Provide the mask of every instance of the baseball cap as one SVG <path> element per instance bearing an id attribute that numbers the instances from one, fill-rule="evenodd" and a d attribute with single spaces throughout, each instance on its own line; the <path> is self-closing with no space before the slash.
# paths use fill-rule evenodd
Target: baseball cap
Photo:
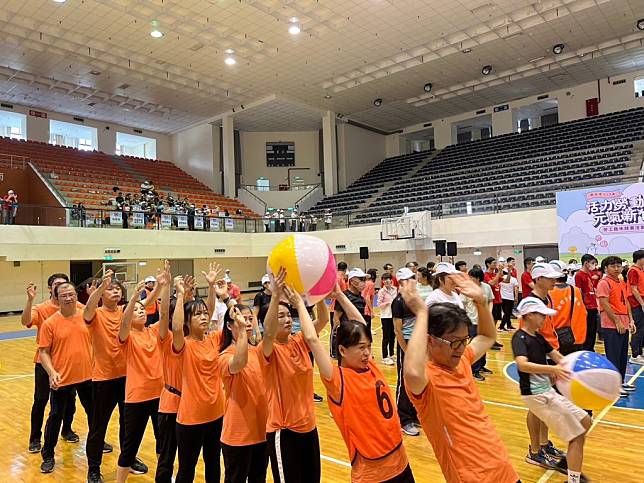
<path id="1" fill-rule="evenodd" d="M 367 275 L 364 271 L 359 268 L 354 268 L 348 272 L 348 281 L 352 278 L 365 278 L 368 276 Z"/>
<path id="2" fill-rule="evenodd" d="M 548 263 L 555 268 L 555 270 L 562 272 L 569 269 L 570 267 L 562 261 L 560 260 L 552 260 Z"/>
<path id="3" fill-rule="evenodd" d="M 540 299 L 533 297 L 527 297 L 520 302 L 517 308 L 517 312 L 521 317 L 530 313 L 539 313 L 545 315 L 556 315 L 557 311 L 547 307 Z"/>
<path id="4" fill-rule="evenodd" d="M 506 261 L 507 260 L 503 257 L 499 257 L 497 261 L 499 263 L 505 263 Z"/>
<path id="5" fill-rule="evenodd" d="M 415 275 L 411 269 L 406 267 L 402 267 L 404 268 L 400 268 L 396 273 L 396 276 L 397 280 L 406 280 L 415 279 Z"/>
<path id="6" fill-rule="evenodd" d="M 435 275 L 438 275 L 443 273 L 448 274 L 455 274 L 460 272 L 455 268 L 453 264 L 445 262 L 441 262 L 435 265 Z"/>
<path id="7" fill-rule="evenodd" d="M 231 283 L 232 281 L 231 277 L 227 274 L 224 277 L 224 281 L 227 283 Z"/>
<path id="8" fill-rule="evenodd" d="M 156 278 L 153 276 L 149 276 L 144 279 L 145 284 L 146 283 L 151 282 L 155 282 L 156 284 Z"/>
<path id="9" fill-rule="evenodd" d="M 262 285 L 266 283 L 270 283 L 270 278 L 268 274 L 264 274 L 266 275 L 262 276 L 261 281 Z"/>
<path id="10" fill-rule="evenodd" d="M 537 263 L 540 263 L 545 262 L 545 258 L 541 256 L 537 256 L 535 259 L 536 264 Z"/>
<path id="11" fill-rule="evenodd" d="M 553 266 L 547 263 L 536 263 L 531 270 L 531 274 L 532 278 L 536 280 L 537 278 L 544 277 L 554 279 L 560 278 L 564 275 Z"/>

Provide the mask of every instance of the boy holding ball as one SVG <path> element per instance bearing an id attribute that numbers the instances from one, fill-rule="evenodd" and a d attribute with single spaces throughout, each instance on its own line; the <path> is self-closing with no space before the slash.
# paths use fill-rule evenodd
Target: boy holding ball
<path id="1" fill-rule="evenodd" d="M 552 388 L 553 379 L 566 379 L 570 377 L 570 372 L 560 365 L 563 356 L 549 344 L 539 332 L 547 316 L 555 315 L 556 311 L 549 308 L 540 300 L 534 297 L 528 297 L 520 303 L 517 310 L 523 322 L 522 327 L 512 337 L 512 347 L 518 371 L 522 398 L 529 410 L 527 422 L 531 441 L 529 452 L 525 462 L 548 468 L 554 467 L 552 462 L 541 446 L 539 429 L 542 422 L 557 433 L 560 438 L 568 442 L 567 469 L 569 483 L 579 483 L 586 480 L 581 474 L 585 436 L 591 426 L 591 420 L 587 413 Z M 556 365 L 548 365 L 546 355 L 550 358 Z"/>

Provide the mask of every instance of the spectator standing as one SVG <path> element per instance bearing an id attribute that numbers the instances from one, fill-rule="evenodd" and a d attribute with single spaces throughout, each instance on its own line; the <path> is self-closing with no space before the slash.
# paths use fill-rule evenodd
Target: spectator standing
<path id="1" fill-rule="evenodd" d="M 503 271 L 503 277 L 499 283 L 502 302 L 502 320 L 499 328 L 499 332 L 512 330 L 516 329 L 511 324 L 512 311 L 513 312 L 515 302 L 518 298 L 518 281 L 512 274 L 512 268 L 505 268 Z"/>
<path id="2" fill-rule="evenodd" d="M 524 271 L 521 277 L 521 299 L 528 297 L 531 293 L 534 287 L 534 283 L 530 274 L 530 272 L 535 262 L 534 258 L 530 257 L 526 257 L 524 260 Z"/>
<path id="3" fill-rule="evenodd" d="M 630 295 L 628 298 L 631 308 L 633 319 L 635 323 L 636 330 L 631 339 L 631 347 L 632 355 L 629 362 L 640 365 L 644 365 L 643 345 L 644 339 L 644 250 L 638 250 L 633 253 L 633 263 L 627 275 L 627 282 L 630 289 Z"/>
<path id="4" fill-rule="evenodd" d="M 10 189 L 7 193 L 2 199 L 2 224 L 8 225 L 15 224 L 15 218 L 17 213 L 18 199 L 17 195 L 14 191 Z"/>
<path id="5" fill-rule="evenodd" d="M 272 294 L 270 287 L 270 278 L 268 274 L 266 274 L 261 278 L 262 289 L 255 295 L 253 305 L 253 310 L 255 318 L 258 320 L 259 325 L 263 328 L 264 324 L 264 320 L 265 312 L 260 310 L 271 302 Z M 263 315 L 260 319 L 260 312 Z"/>
<path id="6" fill-rule="evenodd" d="M 432 283 L 432 277 L 430 271 L 425 267 L 421 267 L 417 269 L 416 276 L 417 282 L 416 287 L 417 291 L 422 300 L 425 300 L 433 290 Z"/>
<path id="7" fill-rule="evenodd" d="M 484 277 L 484 282 L 489 284 L 493 291 L 494 297 L 492 313 L 495 322 L 502 320 L 502 300 L 500 288 L 500 284 L 503 274 L 502 272 L 504 267 L 501 261 L 497 262 L 494 257 L 489 257 L 485 259 L 486 271 Z"/>
<path id="8" fill-rule="evenodd" d="M 459 295 L 455 290 L 456 288 L 456 284 L 451 276 L 459 273 L 452 264 L 445 262 L 441 262 L 436 265 L 436 269 L 434 277 L 434 289 L 426 299 L 425 302 L 428 307 L 435 304 L 442 303 L 451 303 L 463 309 L 463 304 Z"/>
<path id="9" fill-rule="evenodd" d="M 373 314 L 373 310 L 375 295 L 375 281 L 377 278 L 377 269 L 369 269 L 367 272 L 367 278 L 365 282 L 365 286 L 361 294 L 364 299 L 366 303 L 365 308 L 365 321 L 370 328 L 371 325 L 371 321 Z"/>
<path id="10" fill-rule="evenodd" d="M 332 222 L 332 213 L 330 209 L 326 209 L 324 216 L 325 229 L 328 230 L 330 229 Z"/>
<path id="11" fill-rule="evenodd" d="M 456 270 L 457 270 L 464 273 L 468 273 L 468 271 L 467 262 L 460 260 L 461 261 L 457 261 L 455 265 Z"/>
<path id="12" fill-rule="evenodd" d="M 466 313 L 472 324 L 469 329 L 469 336 L 472 339 L 478 335 L 478 309 L 475 301 L 470 297 L 461 293 L 460 296 Z M 491 306 L 494 298 L 491 287 L 487 284 L 483 282 L 484 276 L 483 270 L 480 267 L 469 270 L 469 277 L 482 289 L 486 299 L 488 309 L 491 314 Z M 471 364 L 473 376 L 477 381 L 485 381 L 484 373 L 492 374 L 492 371 L 485 367 L 486 361 L 486 353 L 481 358 Z"/>
<path id="13" fill-rule="evenodd" d="M 392 310 L 392 304 L 398 293 L 397 289 L 393 286 L 391 273 L 384 273 L 381 278 L 382 286 L 378 292 L 378 305 L 380 309 L 380 314 L 382 329 L 382 344 L 383 364 L 391 366 L 395 364 L 393 360 L 395 339 L 394 330 Z"/>
<path id="14" fill-rule="evenodd" d="M 592 254 L 584 254 L 581 259 L 582 266 L 575 276 L 575 285 L 580 289 L 585 307 L 587 312 L 587 319 L 586 338 L 583 346 L 583 350 L 594 351 L 597 333 L 598 320 L 599 316 L 598 309 L 598 303 L 596 293 L 597 286 L 601 278 L 601 274 L 597 268 L 598 261 Z"/>
<path id="15" fill-rule="evenodd" d="M 394 269 L 392 264 L 390 263 L 385 263 L 383 267 L 384 273 L 389 273 L 392 277 L 392 282 L 394 287 L 398 288 L 399 285 L 396 277 L 394 274 Z"/>
<path id="16" fill-rule="evenodd" d="M 228 268 L 225 272 L 224 281 L 226 282 L 228 289 L 228 293 L 230 297 L 235 300 L 237 304 L 242 304 L 241 291 L 240 287 L 233 283 L 233 281 L 230 275 L 230 271 Z"/>

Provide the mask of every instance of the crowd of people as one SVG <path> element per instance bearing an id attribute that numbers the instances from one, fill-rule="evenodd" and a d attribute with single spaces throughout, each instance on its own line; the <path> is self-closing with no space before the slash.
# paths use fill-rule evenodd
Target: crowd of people
<path id="1" fill-rule="evenodd" d="M 124 286 L 111 271 L 76 288 L 65 274 L 53 274 L 48 279 L 49 299 L 35 306 L 37 287 L 29 283 L 21 324 L 36 327 L 35 386 L 28 451 L 41 453 L 43 474 L 55 471 L 54 450 L 59 437 L 71 442 L 80 441 L 72 426 L 77 396 L 90 422 L 86 448 L 89 483 L 101 482 L 102 454 L 114 450 L 105 439 L 111 414 L 119 406 L 119 448 L 117 482 L 125 482 L 129 474 L 149 471 L 137 455 L 149 419 L 152 423 L 158 458 L 155 481 L 170 482 L 177 466 L 175 482 L 193 482 L 200 452 L 203 456 L 206 482 L 220 482 L 220 454 L 226 482 L 265 482 L 269 460 L 274 482 L 321 481 L 320 448 L 313 404 L 324 399 L 313 392 L 314 363 L 327 393 L 328 406 L 350 456 L 352 482 L 415 482 L 402 435 L 428 437 L 446 481 L 516 483 L 519 479 L 505 446 L 485 410 L 476 384 L 492 373 L 486 366 L 486 352 L 502 348 L 496 333 L 513 331 L 511 345 L 518 371 L 520 394 L 528 410 L 526 462 L 566 474 L 570 483 L 587 481 L 582 472 L 585 439 L 591 424 L 592 412 L 579 408 L 553 389 L 553 380 L 571 377 L 560 361 L 567 354 L 582 349 L 594 351 L 598 332 L 603 341 L 607 358 L 621 371 L 623 398 L 635 389 L 624 379 L 630 341 L 633 364 L 644 364 L 642 351 L 644 328 L 644 250 L 637 250 L 626 273 L 623 259 L 611 255 L 599 263 L 592 254 L 583 255 L 581 262 L 524 258 L 525 270 L 519 278 L 514 259 L 490 258 L 469 268 L 467 262 L 431 262 L 423 267 L 412 261 L 397 270 L 388 262 L 379 277 L 377 269 L 363 270 L 338 262 L 336 288 L 313 307 L 307 307 L 301 296 L 285 283 L 287 273 L 265 275 L 252 307 L 244 304 L 240 288 L 232 282 L 230 272 L 213 263 L 201 274 L 209 290 L 205 300 L 197 296 L 195 277 L 171 275 L 169 262 L 155 275 L 138 282 L 127 299 Z M 391 390 L 372 352 L 372 319 L 379 312 L 382 329 L 382 366 L 398 366 L 395 395 Z M 569 445 L 566 451 L 555 447 L 547 435 L 550 429 Z M 330 348 L 320 340 L 320 332 L 330 323 Z M 42 424 L 48 398 L 50 411 L 42 441 Z"/>
<path id="2" fill-rule="evenodd" d="M 333 221 L 333 215 L 330 209 L 326 209 L 321 219 L 319 220 L 315 214 L 299 212 L 297 205 L 295 208 L 285 210 L 283 209 L 267 209 L 263 217 L 264 229 L 265 232 L 307 232 L 318 230 L 318 221 L 324 221 L 324 229 L 327 230 L 331 228 Z"/>

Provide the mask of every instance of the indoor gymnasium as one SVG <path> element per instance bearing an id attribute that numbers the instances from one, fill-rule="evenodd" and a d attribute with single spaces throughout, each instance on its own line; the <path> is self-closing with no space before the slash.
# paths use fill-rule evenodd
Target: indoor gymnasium
<path id="1" fill-rule="evenodd" d="M 354 483 L 634 483 L 644 481 L 640 469 L 644 435 L 644 0 L 0 0 L 0 278 L 4 280 L 0 305 L 0 482 Z"/>

